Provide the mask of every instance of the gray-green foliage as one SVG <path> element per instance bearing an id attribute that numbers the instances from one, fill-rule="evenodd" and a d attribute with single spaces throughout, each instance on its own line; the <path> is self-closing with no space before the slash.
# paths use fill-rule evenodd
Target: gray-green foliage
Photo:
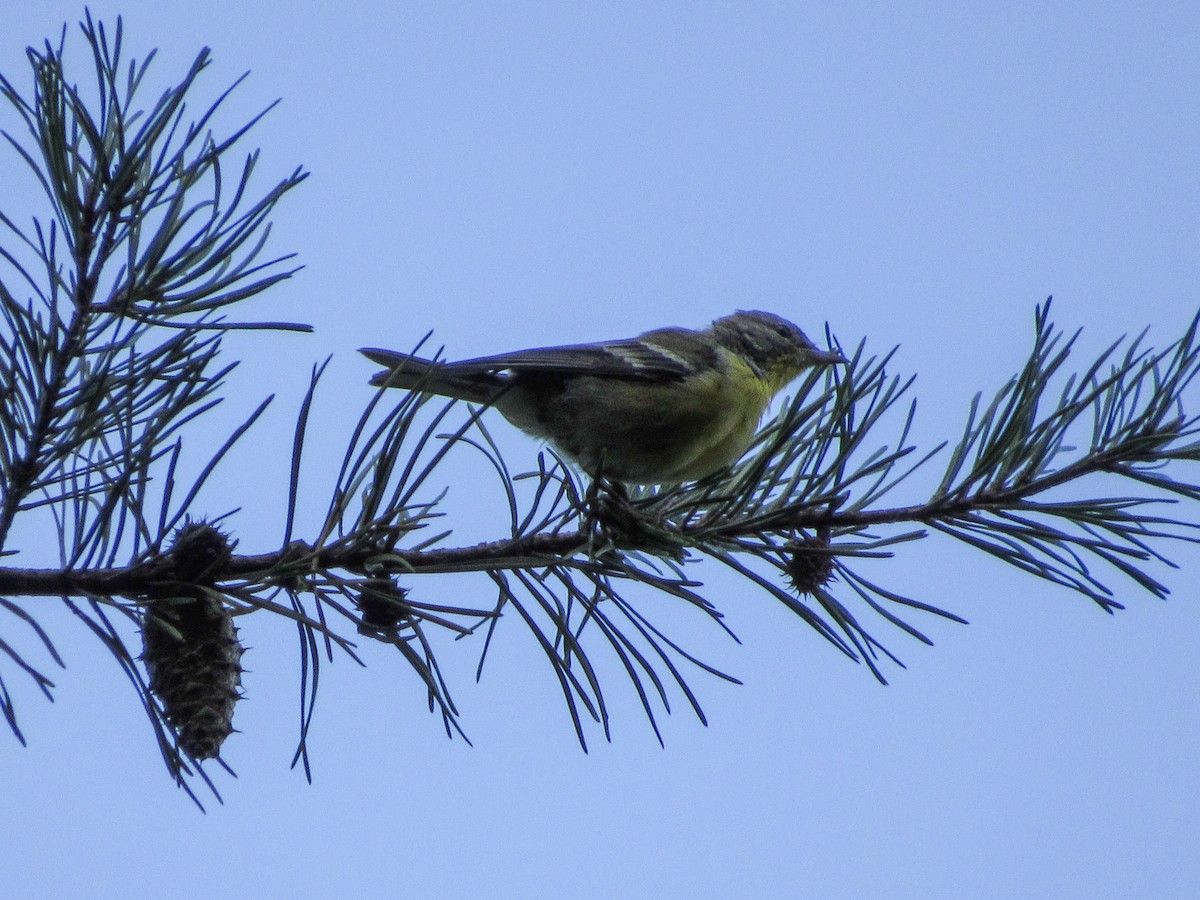
<path id="1" fill-rule="evenodd" d="M 230 323 L 228 311 L 294 272 L 287 256 L 263 258 L 274 205 L 305 177 L 299 169 L 260 193 L 252 178 L 257 152 L 230 162 L 255 119 L 222 138 L 211 131 L 225 93 L 192 121 L 186 105 L 209 59 L 204 50 L 178 84 L 146 102 L 148 63 L 122 60 L 120 23 L 112 40 L 89 17 L 82 29 L 94 61 L 95 85 L 85 93 L 66 76 L 63 45 L 28 51 L 34 77 L 31 100 L 5 78 L 0 87 L 24 128 L 4 136 L 41 185 L 48 213 L 22 227 L 11 210 L 0 211 L 0 304 L 0 549 L 16 517 L 49 508 L 56 519 L 60 559 L 56 569 L 0 568 L 0 595 L 61 596 L 127 672 L 150 716 L 169 767 L 178 778 L 203 770 L 184 753 L 128 642 L 148 606 L 165 598 L 214 597 L 236 614 L 273 614 L 295 622 L 302 650 L 300 759 L 304 759 L 321 661 L 354 654 L 356 640 L 391 644 L 421 680 L 448 732 L 459 731 L 456 709 L 438 659 L 453 638 L 476 637 L 481 671 L 487 647 L 512 623 L 532 633 L 559 685 L 581 744 L 592 721 L 608 734 L 607 692 L 623 682 L 633 689 L 653 729 L 678 694 L 703 718 L 691 681 L 696 669 L 729 679 L 675 641 L 652 613 L 666 599 L 726 628 L 693 563 L 708 558 L 776 599 L 840 651 L 884 680 L 883 661 L 896 660 L 876 635 L 888 624 L 926 642 L 912 616 L 954 614 L 869 580 L 860 566 L 939 531 L 1038 577 L 1079 592 L 1109 611 L 1120 607 L 1116 577 L 1161 597 L 1167 590 L 1148 572 L 1167 540 L 1196 540 L 1195 507 L 1196 500 L 1197 420 L 1182 403 L 1200 366 L 1196 322 L 1165 351 L 1123 340 L 1072 374 L 1069 340 L 1051 324 L 1049 302 L 1037 309 L 1034 347 L 1025 366 L 990 399 L 977 395 L 958 443 L 919 453 L 909 441 L 915 413 L 911 385 L 860 344 L 843 371 L 809 374 L 735 467 L 697 483 L 631 492 L 582 483 L 562 461 L 543 454 L 533 472 L 514 474 L 486 430 L 487 411 L 439 404 L 419 393 L 371 395 L 341 458 L 313 468 L 335 472 L 326 519 L 308 530 L 297 520 L 300 462 L 322 369 L 303 400 L 293 443 L 278 449 L 292 469 L 281 547 L 221 557 L 217 568 L 186 578 L 165 567 L 171 536 L 187 518 L 206 519 L 196 492 L 270 400 L 234 432 L 187 489 L 175 485 L 181 430 L 218 403 L 230 365 L 221 359 L 221 336 L 233 327 L 296 328 L 278 323 Z M 491 466 L 507 506 L 507 533 L 487 543 L 457 547 L 441 517 L 442 460 L 469 447 Z M 0 708 L 17 738 L 22 737 L 5 673 L 22 672 L 49 695 L 44 666 L 4 638 L 19 629 L 36 636 L 50 661 L 59 658 L 32 605 L 0 598 Z M 472 598 L 458 607 L 429 603 L 421 575 L 475 573 Z M 889 493 L 945 459 L 941 482 L 920 502 L 888 507 Z"/>
<path id="2" fill-rule="evenodd" d="M 81 87 L 69 77 L 64 42 L 27 51 L 34 82 L 29 100 L 9 79 L 0 77 L 0 90 L 23 126 L 3 135 L 41 187 L 48 213 L 23 226 L 11 211 L 0 212 L 0 254 L 7 266 L 0 288 L 4 325 L 0 341 L 0 547 L 6 546 L 16 516 L 47 506 L 56 518 L 61 569 L 75 571 L 129 565 L 153 556 L 185 514 L 209 469 L 180 497 L 173 488 L 182 429 L 220 402 L 221 385 L 233 365 L 220 359 L 221 337 L 237 325 L 222 318 L 226 310 L 293 274 L 286 257 L 263 257 L 273 206 L 305 176 L 298 170 L 257 197 L 251 178 L 258 153 L 243 156 L 237 146 L 253 121 L 226 137 L 214 136 L 209 124 L 224 99 L 223 94 L 194 122 L 186 104 L 210 58 L 202 51 L 179 83 L 153 99 L 145 85 L 154 53 L 141 60 L 123 60 L 120 23 L 112 38 L 88 17 L 82 28 L 94 62 L 94 83 Z M 72 590 L 64 600 L 124 666 L 150 711 L 171 768 L 182 765 L 145 685 L 141 669 L 108 614 L 114 610 L 136 618 L 134 609 L 108 594 Z M 53 645 L 31 614 L 5 599 L 5 608 L 36 633 L 56 660 Z M 50 681 L 5 642 L 0 648 L 48 692 Z M 8 687 L 0 680 L 0 708 L 16 736 L 21 737 Z M 155 502 L 149 492 L 154 478 L 160 480 Z"/>

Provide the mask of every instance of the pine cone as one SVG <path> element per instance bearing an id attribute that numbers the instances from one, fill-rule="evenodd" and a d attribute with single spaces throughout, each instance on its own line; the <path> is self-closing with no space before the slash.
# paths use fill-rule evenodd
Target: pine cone
<path id="1" fill-rule="evenodd" d="M 362 615 L 362 623 L 359 628 L 359 633 L 368 634 L 380 631 L 393 632 L 410 609 L 406 601 L 408 589 L 400 587 L 390 580 L 382 580 L 369 582 L 355 600 Z"/>
<path id="2" fill-rule="evenodd" d="M 233 545 L 229 538 L 209 523 L 188 521 L 175 532 L 171 547 L 161 558 L 157 574 L 162 581 L 147 606 L 143 621 L 143 659 L 149 675 L 149 687 L 162 704 L 166 717 L 177 733 L 180 748 L 194 759 L 215 758 L 232 729 L 231 718 L 240 693 L 242 649 L 228 608 L 219 595 L 203 588 L 211 585 L 232 554 Z"/>
<path id="3" fill-rule="evenodd" d="M 194 759 L 216 758 L 224 740 L 233 731 L 231 723 L 234 707 L 240 695 L 242 649 L 229 611 L 218 597 L 201 594 L 195 597 L 181 597 L 159 600 L 150 605 L 143 622 L 143 660 L 148 670 L 150 689 L 161 701 L 168 720 L 177 731 L 180 748 Z"/>
<path id="4" fill-rule="evenodd" d="M 227 536 L 208 522 L 203 521 L 193 522 L 189 519 L 174 534 L 171 547 L 166 556 L 170 580 L 192 584 L 210 581 L 230 559 L 236 542 L 231 542 Z"/>
<path id="5" fill-rule="evenodd" d="M 830 550 L 829 531 L 824 529 L 815 536 L 789 542 L 784 549 L 786 557 L 786 572 L 794 590 L 800 594 L 813 595 L 833 578 L 835 554 Z"/>

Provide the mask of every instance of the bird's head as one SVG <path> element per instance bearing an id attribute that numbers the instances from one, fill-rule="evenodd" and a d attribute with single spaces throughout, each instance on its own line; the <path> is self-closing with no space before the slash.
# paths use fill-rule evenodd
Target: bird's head
<path id="1" fill-rule="evenodd" d="M 720 344 L 741 357 L 761 378 L 769 383 L 773 391 L 778 391 L 809 367 L 843 364 L 848 361 L 839 353 L 821 350 L 793 323 L 775 314 L 762 311 L 739 311 L 714 321 L 711 327 L 715 338 Z"/>

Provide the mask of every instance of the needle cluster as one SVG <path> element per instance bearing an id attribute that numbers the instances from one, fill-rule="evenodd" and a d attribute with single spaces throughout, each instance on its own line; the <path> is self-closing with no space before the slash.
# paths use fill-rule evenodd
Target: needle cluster
<path id="1" fill-rule="evenodd" d="M 1184 408 L 1200 368 L 1197 321 L 1163 349 L 1124 338 L 1081 365 L 1072 356 L 1076 341 L 1052 325 L 1049 301 L 1037 309 L 1032 348 L 1020 370 L 994 393 L 976 395 L 959 438 L 924 451 L 913 445 L 913 379 L 890 372 L 893 356 L 837 347 L 849 364 L 807 373 L 739 462 L 698 482 L 640 489 L 586 480 L 548 451 L 515 471 L 487 430 L 488 410 L 415 391 L 371 394 L 339 457 L 304 469 L 331 475 L 300 481 L 310 419 L 325 366 L 316 367 L 282 463 L 291 471 L 279 545 L 241 554 L 212 523 L 234 532 L 239 522 L 199 508 L 198 492 L 271 400 L 270 396 L 200 468 L 191 485 L 181 486 L 182 435 L 219 404 L 232 363 L 222 361 L 222 337 L 233 328 L 300 329 L 287 323 L 233 322 L 225 316 L 296 271 L 288 255 L 265 256 L 271 213 L 305 176 L 299 169 L 261 190 L 255 175 L 259 153 L 234 154 L 258 117 L 222 135 L 216 124 L 227 90 L 193 119 L 187 110 L 210 58 L 204 50 L 174 86 L 146 99 L 151 60 L 123 60 L 121 23 L 112 35 L 89 17 L 81 26 L 96 80 L 85 91 L 67 76 L 64 42 L 27 53 L 33 79 L 28 95 L 0 76 L 0 89 L 21 127 L 3 135 L 39 188 L 44 211 L 27 226 L 0 209 L 0 581 L 0 714 L 23 742 L 11 685 L 15 673 L 52 696 L 48 666 L 62 663 L 36 603 L 57 597 L 84 623 L 127 674 L 149 716 L 168 769 L 186 787 L 225 740 L 242 672 L 233 617 L 254 614 L 289 620 L 299 636 L 301 720 L 296 759 L 305 765 L 321 665 L 373 641 L 393 649 L 416 677 L 449 734 L 463 734 L 443 658 L 458 640 L 474 644 L 481 676 L 490 646 L 514 628 L 530 636 L 558 685 L 581 745 L 594 727 L 610 737 L 614 691 L 629 689 L 653 729 L 678 698 L 704 720 L 693 679 L 699 672 L 734 681 L 684 645 L 680 617 L 694 616 L 733 636 L 704 579 L 722 569 L 789 610 L 814 633 L 881 679 L 898 658 L 882 642 L 888 630 L 928 643 L 920 624 L 931 616 L 960 621 L 943 597 L 910 597 L 866 574 L 916 540 L 950 538 L 1113 611 L 1130 587 L 1166 596 L 1157 575 L 1172 541 L 1197 541 L 1198 418 Z M 483 543 L 458 544 L 445 506 L 447 459 L 466 453 L 494 473 L 501 532 Z M 16 521 L 50 514 L 58 562 L 47 569 L 18 565 L 48 556 L 44 547 L 14 545 Z M 301 521 L 301 490 L 327 496 L 320 521 Z"/>

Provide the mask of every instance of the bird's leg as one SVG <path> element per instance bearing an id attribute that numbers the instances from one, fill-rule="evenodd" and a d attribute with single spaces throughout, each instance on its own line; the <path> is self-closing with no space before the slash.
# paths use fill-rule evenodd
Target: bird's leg
<path id="1" fill-rule="evenodd" d="M 648 517 L 645 511 L 632 500 L 624 483 L 604 477 L 602 456 L 594 471 L 590 472 L 592 479 L 583 500 L 584 520 L 582 524 L 589 541 L 589 555 L 595 557 L 597 544 L 606 549 L 599 554 L 627 549 L 634 549 L 679 558 L 682 553 L 682 546 L 668 534 L 669 530 L 661 520 Z"/>
<path id="2" fill-rule="evenodd" d="M 623 484 L 598 477 L 593 480 L 588 492 L 587 503 L 589 530 L 593 530 L 614 544 L 629 544 L 629 538 L 638 532 L 639 513 L 629 500 L 628 493 Z"/>
<path id="3" fill-rule="evenodd" d="M 589 528 L 596 529 L 590 533 L 600 536 L 617 549 L 633 549 L 680 560 L 685 556 L 684 543 L 679 540 L 671 527 L 658 516 L 646 514 L 648 510 L 632 501 L 624 484 L 607 480 L 600 486 L 598 478 L 589 492 Z"/>

